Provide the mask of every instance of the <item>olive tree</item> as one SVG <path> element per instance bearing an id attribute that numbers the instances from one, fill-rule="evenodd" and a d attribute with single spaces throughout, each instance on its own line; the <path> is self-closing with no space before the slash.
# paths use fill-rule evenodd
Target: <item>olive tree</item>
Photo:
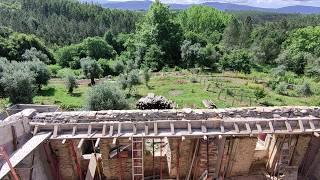
<path id="1" fill-rule="evenodd" d="M 88 57 L 80 60 L 82 69 L 85 76 L 91 80 L 91 85 L 95 85 L 95 78 L 99 78 L 103 71 L 99 64 L 98 65 L 97 61 Z"/>
<path id="2" fill-rule="evenodd" d="M 39 60 L 34 60 L 36 61 L 29 61 L 24 63 L 25 67 L 29 69 L 30 71 L 34 73 L 35 77 L 35 82 L 38 88 L 38 90 L 41 90 L 42 85 L 47 85 L 49 80 L 50 80 L 50 71 L 47 65 L 43 62 Z"/>
<path id="3" fill-rule="evenodd" d="M 87 98 L 87 109 L 92 110 L 98 111 L 99 110 L 107 110 L 111 109 L 115 110 L 119 110 L 128 108 L 128 104 L 122 91 L 118 88 L 117 87 L 107 83 L 103 83 L 96 86 L 92 87 L 92 89 L 88 91 Z"/>
<path id="4" fill-rule="evenodd" d="M 78 86 L 75 76 L 71 74 L 68 74 L 65 78 L 65 85 L 67 89 L 69 94 L 72 94 L 75 87 L 76 89 Z"/>
<path id="5" fill-rule="evenodd" d="M 10 102 L 14 104 L 21 103 L 32 103 L 32 99 L 34 95 L 34 89 L 35 75 L 31 72 L 25 69 L 23 69 L 19 68 L 12 71 L 8 71 L 4 73 L 2 78 L 1 79 L 1 84 L 3 84 L 4 90 L 6 94 L 9 98 Z"/>

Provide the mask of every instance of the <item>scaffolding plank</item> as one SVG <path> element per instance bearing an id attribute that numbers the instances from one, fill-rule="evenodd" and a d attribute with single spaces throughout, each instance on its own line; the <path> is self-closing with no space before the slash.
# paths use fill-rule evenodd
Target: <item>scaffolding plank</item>
<path id="1" fill-rule="evenodd" d="M 93 180 L 94 178 L 97 166 L 97 161 L 94 153 L 92 153 L 91 156 L 88 167 L 87 173 L 85 179 L 86 180 Z"/>
<path id="2" fill-rule="evenodd" d="M 51 136 L 52 132 L 47 132 L 43 133 L 39 133 L 30 139 L 10 157 L 10 161 L 13 167 L 14 167 L 17 165 L 24 159 L 44 141 Z M 3 179 L 10 171 L 10 169 L 7 163 L 6 163 L 1 167 L 0 174 L 0 179 Z"/>

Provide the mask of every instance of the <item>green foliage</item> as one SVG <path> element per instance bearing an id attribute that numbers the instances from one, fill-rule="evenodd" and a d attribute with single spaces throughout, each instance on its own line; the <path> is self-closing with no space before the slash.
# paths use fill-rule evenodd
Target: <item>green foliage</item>
<path id="1" fill-rule="evenodd" d="M 23 55 L 22 53 L 22 59 L 26 61 L 33 61 L 37 60 L 43 62 L 47 64 L 50 64 L 50 61 L 47 55 L 42 53 L 42 52 L 37 50 L 36 48 L 32 47 L 31 49 L 27 49 L 24 53 Z"/>
<path id="2" fill-rule="evenodd" d="M 195 67 L 196 64 L 201 64 L 199 63 L 203 61 L 204 56 L 202 53 L 201 49 L 201 45 L 197 43 L 196 44 L 192 44 L 190 43 L 192 42 L 185 40 L 182 45 L 181 48 L 181 55 L 184 66 L 184 67 L 188 68 L 192 68 Z"/>
<path id="3" fill-rule="evenodd" d="M 298 29 L 292 32 L 289 36 L 284 45 L 286 50 L 287 49 L 293 52 L 298 53 L 303 52 L 310 53 L 314 55 L 320 56 L 319 49 L 320 51 L 320 26 L 315 26 L 317 27 L 309 27 Z"/>
<path id="4" fill-rule="evenodd" d="M 100 66 L 97 62 L 97 61 L 88 57 L 80 60 L 81 64 L 81 67 L 85 76 L 91 80 L 91 85 L 95 85 L 95 78 L 99 78 L 103 71 Z"/>
<path id="5" fill-rule="evenodd" d="M 222 41 L 225 46 L 232 48 L 238 45 L 239 45 L 240 39 L 241 27 L 239 21 L 235 18 L 233 17 L 226 28 L 223 34 L 223 39 Z"/>
<path id="6" fill-rule="evenodd" d="M 57 64 L 53 65 L 48 65 L 49 71 L 51 75 L 51 77 L 57 77 L 58 73 L 58 71 L 62 69 L 62 67 Z"/>
<path id="7" fill-rule="evenodd" d="M 20 103 L 24 103 L 29 104 L 27 103 L 32 103 L 32 99 L 34 95 L 34 83 L 35 79 L 34 78 L 34 74 L 22 68 L 18 68 L 20 69 L 11 70 L 3 74 L 2 78 L 1 79 L 1 83 L 7 96 L 8 96 L 11 103 L 15 104 Z"/>
<path id="8" fill-rule="evenodd" d="M 150 69 L 146 68 L 142 70 L 142 73 L 144 81 L 147 87 L 148 87 L 148 83 L 149 83 L 151 77 L 151 73 Z"/>
<path id="9" fill-rule="evenodd" d="M 288 95 L 288 91 L 287 90 L 288 84 L 284 82 L 280 82 L 276 87 L 275 89 L 276 93 L 280 94 L 281 95 Z"/>
<path id="10" fill-rule="evenodd" d="M 94 111 L 103 110 L 110 110 L 108 109 L 117 110 L 126 109 L 128 108 L 128 104 L 123 93 L 115 86 L 107 83 L 103 83 L 93 87 L 92 89 L 88 91 L 87 98 L 87 103 L 88 101 L 87 108 L 89 110 L 96 110 Z"/>
<path id="11" fill-rule="evenodd" d="M 306 97 L 312 96 L 314 94 L 311 88 L 309 83 L 305 82 L 301 88 L 299 90 L 300 94 Z"/>
<path id="12" fill-rule="evenodd" d="M 263 64 L 274 64 L 274 60 L 276 59 L 280 52 L 282 43 L 284 42 L 287 36 L 287 32 L 286 34 L 287 29 L 286 25 L 284 25 L 280 23 L 266 23 L 268 24 L 258 26 L 258 27 L 253 30 L 251 37 L 253 41 L 252 46 L 252 48 L 256 62 Z"/>
<path id="13" fill-rule="evenodd" d="M 91 38 L 88 38 L 84 40 L 82 44 L 84 51 L 86 51 L 86 55 L 89 57 L 96 59 L 102 58 L 109 59 L 114 57 L 116 53 L 111 45 L 110 45 L 100 37 L 95 37 Z"/>
<path id="14" fill-rule="evenodd" d="M 142 13 L 138 12 L 108 9 L 96 4 L 77 2 L 79 1 L 52 0 L 48 1 L 38 0 L 20 0 L 15 2 L 19 4 L 20 8 L 15 8 L 14 10 L 6 8 L 0 8 L 0 24 L 9 27 L 13 28 L 14 31 L 21 32 L 29 34 L 33 34 L 45 40 L 50 45 L 65 45 L 73 43 L 78 43 L 87 37 L 102 36 L 108 30 L 116 34 L 117 33 L 122 32 L 126 33 L 134 31 L 136 22 L 142 17 Z"/>
<path id="15" fill-rule="evenodd" d="M 118 75 L 124 72 L 125 68 L 125 66 L 123 62 L 124 61 L 119 60 L 115 60 L 117 61 L 113 61 L 115 62 L 113 63 L 111 68 L 112 68 L 114 73 L 116 74 L 114 75 Z"/>
<path id="16" fill-rule="evenodd" d="M 251 71 L 252 64 L 251 61 L 251 57 L 247 51 L 243 50 L 233 50 L 228 54 L 224 55 L 223 59 L 220 62 L 221 65 L 223 69 L 227 70 L 240 71 L 238 72 L 250 73 Z"/>
<path id="17" fill-rule="evenodd" d="M 25 66 L 25 68 L 27 68 L 34 74 L 35 82 L 38 87 L 39 90 L 41 90 L 41 86 L 43 85 L 47 85 L 49 80 L 50 80 L 50 73 L 49 69 L 46 64 L 45 65 L 42 61 L 36 60 L 34 61 L 28 61 L 22 64 L 26 65 Z"/>
<path id="18" fill-rule="evenodd" d="M 47 63 L 55 63 L 54 57 L 47 47 L 35 36 L 33 35 L 28 35 L 20 33 L 14 32 L 10 32 L 10 31 L 6 33 L 2 33 L 2 35 L 0 35 L 0 57 L 5 57 L 9 60 L 22 61 L 34 59 L 37 59 L 45 61 Z"/>
<path id="19" fill-rule="evenodd" d="M 61 68 L 63 69 L 59 69 L 57 72 L 57 77 L 60 78 L 65 78 L 69 75 L 75 75 L 74 70 L 73 70 L 69 68 Z"/>
<path id="20" fill-rule="evenodd" d="M 264 89 L 256 89 L 254 92 L 254 94 L 257 100 L 264 98 L 267 94 L 266 93 Z"/>
<path id="21" fill-rule="evenodd" d="M 158 0 L 156 0 L 152 5 L 146 15 L 143 21 L 138 26 L 136 35 L 134 39 L 135 43 L 141 43 L 146 45 L 146 47 L 151 47 L 151 45 L 157 45 L 154 47 L 159 47 L 163 53 L 163 58 L 157 60 L 157 64 L 161 67 L 166 65 L 174 67 L 175 65 L 179 64 L 181 59 L 179 50 L 183 37 L 183 33 L 180 25 L 173 20 L 173 15 L 167 6 L 163 4 Z M 158 50 L 154 52 L 159 52 Z"/>
<path id="22" fill-rule="evenodd" d="M 76 89 L 78 86 L 76 79 L 74 75 L 69 74 L 69 76 L 68 74 L 65 78 L 65 83 L 66 89 L 67 89 L 69 94 L 72 94 L 75 87 Z"/>
<path id="23" fill-rule="evenodd" d="M 203 41 L 207 42 L 216 43 L 218 42 L 216 38 L 214 38 L 213 34 L 219 37 L 229 23 L 231 19 L 231 15 L 207 6 L 193 6 L 179 13 L 178 20 L 185 33 L 188 33 L 187 39 L 191 40 L 190 37 L 194 37 L 198 40 L 192 42 L 193 43 L 200 43 L 199 40 Z"/>
<path id="24" fill-rule="evenodd" d="M 158 45 L 152 44 L 145 53 L 143 66 L 144 66 L 153 70 L 153 71 L 157 71 L 161 69 L 163 66 L 162 62 L 164 62 L 164 61 L 163 57 L 164 53 Z"/>
<path id="25" fill-rule="evenodd" d="M 286 50 L 282 52 L 276 60 L 276 61 L 278 65 L 282 65 L 287 68 L 285 69 L 294 72 L 298 74 L 304 74 L 305 67 L 308 61 L 313 58 L 312 55 L 309 54 L 304 52 L 293 52 L 289 50 Z"/>

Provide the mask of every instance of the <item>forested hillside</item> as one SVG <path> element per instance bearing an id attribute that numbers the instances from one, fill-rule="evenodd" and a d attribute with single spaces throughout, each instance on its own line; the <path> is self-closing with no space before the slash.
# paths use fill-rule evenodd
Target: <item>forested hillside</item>
<path id="1" fill-rule="evenodd" d="M 48 45 L 63 45 L 80 42 L 84 38 L 92 36 L 102 36 L 105 32 L 109 30 L 114 33 L 125 32 L 125 33 L 134 31 L 136 22 L 140 19 L 142 13 L 126 11 L 105 9 L 96 5 L 86 4 L 82 4 L 76 1 L 70 0 L 1 0 L 0 5 L 0 25 L 9 27 L 16 31 L 24 33 L 33 34 L 45 40 Z"/>
<path id="2" fill-rule="evenodd" d="M 137 86 L 145 95 L 148 91 L 141 87 L 141 82 L 145 83 L 145 88 L 166 94 L 182 102 L 195 100 L 190 98 L 195 91 L 204 96 L 196 98 L 210 97 L 208 91 L 214 86 L 222 91 L 213 93 L 211 97 L 219 97 L 223 92 L 232 97 L 241 96 L 241 102 L 244 94 L 250 94 L 250 106 L 252 96 L 256 99 L 255 105 L 266 105 L 307 104 L 314 105 L 319 102 L 313 99 L 320 97 L 319 85 L 320 73 L 320 15 L 295 15 L 252 12 L 223 12 L 207 6 L 194 6 L 181 11 L 173 11 L 159 1 L 155 1 L 147 12 L 137 12 L 105 9 L 97 5 L 87 4 L 66 0 L 4 0 L 0 5 L 0 62 L 0 96 L 13 103 L 31 103 L 35 101 L 46 104 L 48 95 L 62 100 L 48 102 L 65 106 L 64 101 L 70 99 L 69 103 L 78 108 L 85 105 L 71 104 L 84 99 L 81 94 L 89 90 L 90 96 L 86 102 L 99 104 L 103 103 L 90 98 L 97 97 L 107 103 L 106 109 L 113 106 L 108 103 L 133 101 L 142 94 L 134 94 Z M 239 79 L 223 79 L 224 85 L 219 80 L 213 85 L 206 85 L 204 89 L 197 85 L 198 89 L 186 85 L 185 79 L 190 78 L 191 83 L 199 83 L 199 75 L 212 76 L 222 77 L 226 73 L 236 73 L 231 77 Z M 156 84 L 163 79 L 151 79 L 152 73 L 174 71 L 184 74 L 182 79 L 173 79 L 177 81 L 170 85 L 171 76 L 164 80 L 165 84 Z M 176 86 L 190 90 L 192 95 L 178 97 L 174 91 L 175 96 L 163 90 L 167 85 L 171 88 Z M 97 79 L 111 77 L 113 84 L 95 86 Z M 73 94 L 79 80 L 90 87 L 82 85 L 79 94 Z M 50 86 L 49 78 L 58 78 L 59 85 Z M 222 102 L 221 106 L 233 106 L 234 102 L 227 104 Z M 61 82 L 65 83 L 68 91 L 66 94 Z M 240 94 L 233 92 L 232 88 L 240 89 Z M 157 87 L 150 87 L 148 83 L 150 80 Z M 110 94 L 121 99 L 110 99 Z M 252 80 L 255 75 L 262 78 Z M 123 104 L 115 109 L 127 107 Z M 28 90 L 20 92 L 20 88 Z M 302 97 L 305 101 L 301 102 Z"/>

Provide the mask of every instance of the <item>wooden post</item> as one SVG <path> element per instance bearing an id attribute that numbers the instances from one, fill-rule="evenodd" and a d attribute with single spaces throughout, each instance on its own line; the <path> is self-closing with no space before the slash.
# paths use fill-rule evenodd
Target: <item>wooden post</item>
<path id="1" fill-rule="evenodd" d="M 80 180 L 83 180 L 82 172 L 80 163 L 77 157 L 77 155 L 76 151 L 74 147 L 73 141 L 72 140 L 68 141 L 70 142 L 69 146 L 70 145 L 71 152 L 76 164 L 77 170 L 78 175 Z"/>

